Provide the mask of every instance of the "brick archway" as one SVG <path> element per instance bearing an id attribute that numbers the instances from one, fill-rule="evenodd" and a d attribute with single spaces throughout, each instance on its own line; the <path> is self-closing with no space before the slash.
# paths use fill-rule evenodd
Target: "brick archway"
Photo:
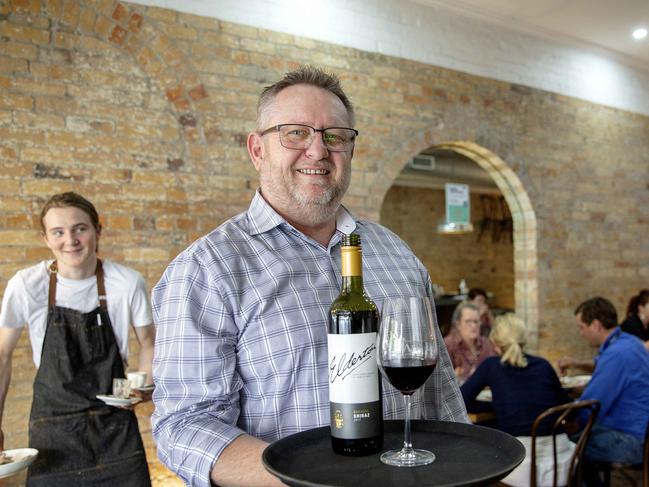
<path id="1" fill-rule="evenodd" d="M 87 2 L 27 2 L 13 0 L 6 8 L 19 15 L 40 15 L 52 21 L 50 30 L 55 37 L 59 29 L 85 36 L 94 37 L 115 47 L 126 55 L 155 83 L 164 90 L 170 110 L 176 119 L 182 131 L 184 142 L 181 159 L 170 158 L 168 162 L 170 170 L 175 170 L 184 163 L 182 159 L 193 159 L 198 162 L 204 157 L 205 135 L 201 113 L 201 106 L 208 97 L 207 90 L 199 79 L 199 75 L 180 49 L 175 45 L 174 41 L 141 13 L 137 8 L 119 1 Z"/>
<path id="2" fill-rule="evenodd" d="M 164 90 L 172 112 L 182 129 L 184 137 L 184 159 L 204 153 L 199 148 L 204 146 L 205 136 L 201 121 L 199 104 L 209 96 L 205 88 L 199 80 L 199 76 L 182 52 L 168 36 L 132 7 L 120 2 L 101 2 L 96 8 L 97 19 L 95 23 L 94 32 L 97 37 L 115 46 L 131 57 L 135 63 L 156 83 Z M 170 160 L 169 165 L 172 170 L 183 162 Z"/>
<path id="3" fill-rule="evenodd" d="M 170 108 L 182 130 L 184 142 L 183 159 L 193 159 L 194 163 L 201 160 L 205 153 L 205 134 L 201 114 L 201 102 L 208 98 L 208 92 L 199 79 L 199 75 L 183 53 L 167 35 L 134 8 L 121 2 L 117 1 L 100 3 L 97 13 L 99 18 L 95 25 L 95 35 L 117 47 L 132 58 L 134 62 L 156 83 L 164 89 Z M 168 161 L 171 171 L 183 164 L 182 160 Z"/>
<path id="4" fill-rule="evenodd" d="M 9 255 L 22 267 L 28 261 L 51 257 L 32 229 L 32 213 L 37 213 L 48 194 L 72 190 L 86 194 L 100 209 L 105 230 L 101 251 L 104 258 L 120 261 L 140 271 L 151 287 L 171 258 L 207 226 L 212 226 L 212 201 L 202 194 L 188 195 L 189 189 L 204 187 L 194 181 L 207 173 L 210 126 L 205 121 L 205 113 L 210 101 L 198 71 L 173 40 L 139 9 L 119 1 L 38 1 L 10 0 L 0 4 L 1 47 L 16 45 L 13 61 L 20 68 L 15 74 L 16 99 L 24 102 L 18 108 L 29 120 L 39 120 L 38 130 L 29 130 L 29 122 L 15 124 L 2 132 L 16 154 L 14 158 L 21 171 L 8 173 L 16 190 L 14 215 L 22 216 L 25 223 L 15 244 L 5 239 L 2 243 L 3 251 L 21 249 Z M 14 423 L 5 430 L 7 442 L 26 443 L 27 422 L 31 395 L 30 383 L 35 372 L 28 353 L 14 354 L 15 388 L 22 393 L 10 395 L 5 411 Z M 101 63 L 85 63 L 91 57 L 104 62 L 116 59 L 113 79 L 125 80 L 132 71 L 142 83 L 135 88 L 129 86 L 120 90 L 127 95 L 110 105 L 114 98 L 97 98 L 114 111 L 100 112 L 86 97 L 88 92 L 110 86 L 110 82 L 98 76 L 79 81 L 80 72 L 89 73 Z M 157 458 L 149 424 L 153 405 L 149 402 L 137 408 L 152 479 L 166 479 L 175 484 L 174 477 Z M 165 120 L 159 133 L 138 130 L 135 122 L 145 117 L 134 118 L 118 133 L 115 120 L 123 121 L 132 113 L 150 116 L 149 120 Z M 33 149 L 33 155 L 18 164 L 18 148 L 23 156 L 26 148 Z M 140 98 L 127 96 L 139 90 L 150 104 L 131 102 Z M 24 332 L 16 351 L 30 347 Z M 134 335 L 130 334 L 130 359 L 135 358 Z M 157 144 L 166 137 L 173 140 L 163 148 Z M 122 156 L 145 153 L 139 160 Z M 2 95 L 13 92 L 3 84 Z M 2 273 L 3 286 L 10 274 Z M 130 132 L 140 142 L 131 143 Z M 9 59 L 3 49 L 2 63 Z M 29 241 L 21 237 L 23 233 L 32 236 Z M 3 203 L 8 193 L 3 185 Z M 32 94 L 23 86 L 34 86 Z M 3 225 L 7 221 L 3 204 Z"/>
<path id="5" fill-rule="evenodd" d="M 538 345 L 538 292 L 537 269 L 538 265 L 537 248 L 537 228 L 536 217 L 529 198 L 519 178 L 507 164 L 500 157 L 483 147 L 469 141 L 456 141 L 434 145 L 435 148 L 451 150 L 471 159 L 486 171 L 494 181 L 503 195 L 512 214 L 513 222 L 515 292 L 516 312 L 528 326 L 528 343 L 530 350 L 536 350 Z"/>
<path id="6" fill-rule="evenodd" d="M 407 145 L 410 158 L 429 148 L 451 150 L 471 159 L 489 174 L 503 195 L 510 209 L 513 220 L 514 262 L 514 291 L 517 314 L 524 320 L 528 329 L 528 349 L 535 352 L 538 347 L 538 286 L 537 227 L 536 216 L 529 198 L 519 178 L 505 161 L 489 150 L 473 142 L 460 140 L 439 143 L 440 134 L 418 134 L 415 140 Z M 381 190 L 375 192 L 373 198 L 383 200 L 392 183 L 403 167 L 403 153 L 388 166 L 384 167 L 384 171 L 380 180 Z M 376 207 L 381 208 L 380 202 Z"/>

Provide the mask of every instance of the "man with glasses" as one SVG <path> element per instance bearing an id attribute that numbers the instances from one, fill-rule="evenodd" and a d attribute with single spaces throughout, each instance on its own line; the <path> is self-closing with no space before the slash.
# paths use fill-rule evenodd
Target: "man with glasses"
<path id="1" fill-rule="evenodd" d="M 307 66 L 286 74 L 283 79 L 262 91 L 258 106 L 257 129 L 248 136 L 247 149 L 260 178 L 260 185 L 247 211 L 232 218 L 189 247 L 172 262 L 153 291 L 153 309 L 158 330 L 154 366 L 156 409 L 152 418 L 160 459 L 190 485 L 283 485 L 264 470 L 260 455 L 269 442 L 303 430 L 329 425 L 327 346 L 328 309 L 340 291 L 340 236 L 354 232 L 362 235 L 365 289 L 379 307 L 386 297 L 400 295 L 432 295 L 430 277 L 421 263 L 398 237 L 380 225 L 356 218 L 340 203 L 350 183 L 351 165 L 357 134 L 353 108 L 336 77 Z M 434 375 L 413 399 L 413 417 L 467 422 L 466 413 L 444 345 Z M 384 415 L 387 420 L 404 417 L 401 394 L 384 382 Z"/>

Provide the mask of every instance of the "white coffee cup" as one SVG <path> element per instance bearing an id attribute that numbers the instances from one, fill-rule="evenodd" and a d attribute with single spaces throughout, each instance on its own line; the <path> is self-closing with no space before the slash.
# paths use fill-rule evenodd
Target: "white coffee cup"
<path id="1" fill-rule="evenodd" d="M 147 376 L 147 373 L 143 371 L 138 371 L 132 372 L 127 373 L 127 377 L 129 381 L 131 389 L 135 389 L 143 387 L 145 384 Z"/>
<path id="2" fill-rule="evenodd" d="M 120 398 L 128 398 L 130 394 L 130 384 L 128 379 L 118 378 L 114 378 L 112 382 L 112 392 L 113 396 Z"/>

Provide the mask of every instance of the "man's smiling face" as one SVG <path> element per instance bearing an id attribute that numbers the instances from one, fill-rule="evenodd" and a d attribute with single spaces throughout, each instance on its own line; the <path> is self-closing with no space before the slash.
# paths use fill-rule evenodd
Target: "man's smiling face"
<path id="1" fill-rule="evenodd" d="M 302 150 L 289 149 L 282 146 L 277 132 L 271 132 L 262 137 L 257 134 L 251 143 L 253 162 L 260 175 L 262 195 L 275 210 L 290 221 L 305 225 L 317 225 L 334 216 L 349 185 L 351 173 L 351 159 L 354 152 L 329 152 L 324 144 L 321 133 L 316 133 L 310 146 Z M 350 127 L 350 121 L 346 108 L 338 97 L 327 90 L 306 84 L 298 84 L 284 89 L 279 93 L 263 115 L 264 128 L 287 123 L 304 124 L 320 129 L 331 127 Z"/>

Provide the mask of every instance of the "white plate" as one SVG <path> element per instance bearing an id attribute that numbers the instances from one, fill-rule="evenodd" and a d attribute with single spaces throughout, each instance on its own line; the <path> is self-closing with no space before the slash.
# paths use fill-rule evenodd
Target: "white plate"
<path id="1" fill-rule="evenodd" d="M 155 389 L 155 385 L 153 384 L 149 385 L 147 385 L 140 387 L 136 388 L 132 388 L 132 390 L 134 390 L 142 392 L 150 392 L 154 390 Z"/>
<path id="2" fill-rule="evenodd" d="M 491 389 L 487 388 L 482 390 L 481 390 L 479 394 L 476 397 L 477 400 L 491 402 L 492 400 L 492 394 Z"/>
<path id="3" fill-rule="evenodd" d="M 569 376 L 561 377 L 560 379 L 562 386 L 568 388 L 572 388 L 583 387 L 587 385 L 591 378 L 591 375 L 576 375 L 574 376 Z"/>
<path id="4" fill-rule="evenodd" d="M 0 478 L 8 477 L 18 473 L 30 465 L 38 455 L 38 450 L 31 448 L 7 450 L 3 452 L 13 460 L 9 463 L 0 465 Z"/>
<path id="5" fill-rule="evenodd" d="M 133 397 L 125 398 L 117 397 L 110 395 L 97 395 L 96 397 L 105 403 L 110 406 L 125 406 L 132 405 L 136 404 L 142 400 L 138 397 Z"/>

